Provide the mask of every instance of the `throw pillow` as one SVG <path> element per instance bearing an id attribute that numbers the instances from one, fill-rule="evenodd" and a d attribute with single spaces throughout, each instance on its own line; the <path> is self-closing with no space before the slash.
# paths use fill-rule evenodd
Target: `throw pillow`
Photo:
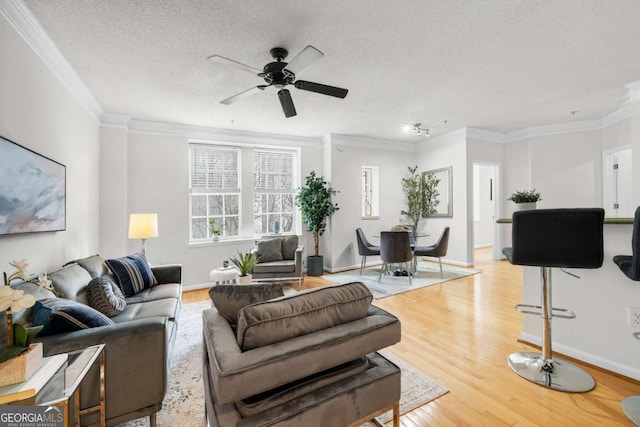
<path id="1" fill-rule="evenodd" d="M 111 275 L 106 275 L 91 280 L 87 287 L 87 296 L 89 305 L 109 317 L 112 317 L 123 311 L 126 307 L 126 301 L 119 287 L 115 282 L 115 278 Z"/>
<path id="2" fill-rule="evenodd" d="M 209 291 L 209 295 L 216 309 L 232 326 L 236 326 L 238 312 L 245 306 L 283 296 L 284 293 L 282 285 L 278 283 L 271 283 L 269 284 L 241 285 L 220 285 L 212 287 Z"/>
<path id="3" fill-rule="evenodd" d="M 239 311 L 237 322 L 237 341 L 243 352 L 250 350 L 349 322 L 365 317 L 372 300 L 372 295 L 370 291 L 363 283 L 356 282 L 346 284 L 322 287 L 269 301 L 261 302 L 247 306 Z"/>
<path id="4" fill-rule="evenodd" d="M 295 253 L 298 246 L 298 235 L 293 235 L 289 236 L 282 236 L 282 253 L 283 259 L 287 260 L 291 260 L 295 259 Z"/>
<path id="5" fill-rule="evenodd" d="M 130 297 L 145 289 L 155 286 L 158 282 L 153 274 L 144 253 L 138 253 L 126 257 L 106 260 L 107 264 L 117 280 L 118 285 L 125 297 Z"/>
<path id="6" fill-rule="evenodd" d="M 75 301 L 58 298 L 46 298 L 37 301 L 33 308 L 32 318 L 34 326 L 43 326 L 42 330 L 38 333 L 38 336 L 45 336 L 102 326 L 112 325 L 115 323 L 106 316 L 98 311 L 88 306 Z"/>
<path id="7" fill-rule="evenodd" d="M 258 241 L 257 248 L 257 252 L 259 256 L 260 262 L 266 262 L 279 261 L 283 260 L 281 245 L 281 239 L 277 238 L 272 239 L 265 239 Z"/>

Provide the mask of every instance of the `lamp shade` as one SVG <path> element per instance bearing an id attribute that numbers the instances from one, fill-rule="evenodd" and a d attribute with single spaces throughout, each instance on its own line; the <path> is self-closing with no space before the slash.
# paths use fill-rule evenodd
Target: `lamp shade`
<path id="1" fill-rule="evenodd" d="M 128 237 L 131 239 L 144 239 L 158 237 L 158 229 L 157 214 L 153 213 L 137 213 L 135 214 L 130 214 Z"/>

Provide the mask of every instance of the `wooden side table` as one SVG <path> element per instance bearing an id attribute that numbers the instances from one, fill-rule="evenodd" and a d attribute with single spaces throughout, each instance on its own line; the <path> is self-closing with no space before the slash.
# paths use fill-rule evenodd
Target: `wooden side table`
<path id="1" fill-rule="evenodd" d="M 87 347 L 80 350 L 69 352 L 67 360 L 36 395 L 32 398 L 14 401 L 8 404 L 13 405 L 29 406 L 33 405 L 44 406 L 62 406 L 65 413 L 64 426 L 68 427 L 71 416 L 69 400 L 73 398 L 73 414 L 74 426 L 80 426 L 80 416 L 86 414 L 99 411 L 100 427 L 106 426 L 105 395 L 105 365 L 104 344 Z M 80 384 L 96 361 L 99 361 L 99 375 L 100 399 L 97 405 L 81 410 L 80 405 Z"/>

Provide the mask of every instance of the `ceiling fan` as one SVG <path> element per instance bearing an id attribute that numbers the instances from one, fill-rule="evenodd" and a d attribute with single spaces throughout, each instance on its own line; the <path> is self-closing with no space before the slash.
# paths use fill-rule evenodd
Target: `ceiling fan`
<path id="1" fill-rule="evenodd" d="M 289 63 L 283 61 L 289 55 L 286 49 L 279 47 L 271 48 L 270 53 L 274 60 L 264 66 L 263 70 L 217 55 L 212 55 L 208 59 L 215 62 L 230 65 L 263 78 L 267 84 L 256 86 L 221 101 L 219 103 L 227 105 L 249 96 L 268 87 L 273 86 L 279 89 L 277 93 L 284 113 L 287 118 L 297 115 L 289 90 L 285 86 L 292 85 L 299 89 L 340 98 L 345 98 L 349 90 L 341 88 L 303 80 L 296 80 L 296 75 L 305 68 L 322 58 L 324 54 L 313 46 L 308 45 Z"/>

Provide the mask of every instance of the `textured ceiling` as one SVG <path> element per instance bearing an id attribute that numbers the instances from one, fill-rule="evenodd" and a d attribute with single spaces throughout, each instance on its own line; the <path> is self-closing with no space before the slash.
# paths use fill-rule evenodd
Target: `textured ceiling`
<path id="1" fill-rule="evenodd" d="M 131 115 L 133 119 L 315 137 L 331 133 L 397 140 L 413 140 L 401 132 L 401 123 L 420 122 L 437 136 L 466 126 L 508 132 L 531 126 L 600 118 L 623 105 L 627 92 L 623 85 L 640 79 L 640 0 L 559 0 L 553 1 L 499 0 L 365 0 L 252 0 L 23 0 L 107 112 Z M 298 78 L 348 88 L 350 94 L 342 100 L 289 87 L 299 115 L 285 119 L 273 87 L 230 105 L 221 105 L 219 101 L 263 82 L 260 78 L 228 66 L 206 60 L 214 53 L 259 68 L 271 60 L 268 50 L 279 45 L 290 51 L 289 61 L 309 43 L 325 53 L 324 58 L 300 72 Z"/>

